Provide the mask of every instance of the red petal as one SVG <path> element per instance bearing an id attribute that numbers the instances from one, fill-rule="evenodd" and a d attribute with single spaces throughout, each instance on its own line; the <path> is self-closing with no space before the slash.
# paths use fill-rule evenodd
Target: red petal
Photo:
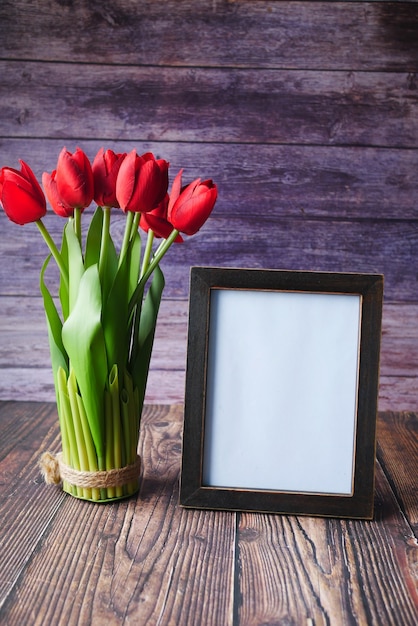
<path id="1" fill-rule="evenodd" d="M 131 199 L 135 184 L 135 174 L 137 155 L 136 150 L 135 149 L 126 155 L 121 165 L 116 182 L 116 197 L 122 209 L 126 211 Z"/>
<path id="2" fill-rule="evenodd" d="M 173 182 L 170 194 L 168 209 L 168 215 L 170 220 L 171 210 L 180 194 L 181 190 L 183 169 L 181 169 L 176 176 Z"/>
<path id="3" fill-rule="evenodd" d="M 3 207 L 8 217 L 14 222 L 21 225 L 36 221 L 41 218 L 46 214 L 46 204 L 40 203 L 32 194 L 28 194 L 26 190 L 10 181 L 6 181 L 3 186 L 2 193 L 2 201 Z"/>

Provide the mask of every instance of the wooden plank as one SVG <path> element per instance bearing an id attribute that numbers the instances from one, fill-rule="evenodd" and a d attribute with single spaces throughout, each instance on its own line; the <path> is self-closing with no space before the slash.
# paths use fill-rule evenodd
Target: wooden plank
<path id="1" fill-rule="evenodd" d="M 417 326 L 418 312 L 418 304 L 409 305 L 384 303 L 383 309 L 381 349 L 380 372 L 381 376 L 412 377 L 418 377 L 418 330 Z"/>
<path id="2" fill-rule="evenodd" d="M 55 398 L 42 301 L 40 297 L 0 297 L 0 399 L 30 400 L 54 402 Z M 379 410 L 416 410 L 418 394 L 418 328 L 416 321 L 418 314 L 418 304 L 395 304 L 385 303 L 383 313 L 379 400 Z M 175 404 L 184 402 L 188 301 L 164 299 L 160 310 L 146 394 L 146 403 Z"/>
<path id="3" fill-rule="evenodd" d="M 207 2 L 200 0 L 178 2 L 172 0 L 162 3 L 145 0 L 139 4 L 126 0 L 112 0 L 64 3 L 56 3 L 52 12 L 48 0 L 38 0 L 29 4 L 23 0 L 3 0 L 0 9 L 0 37 L 3 57 L 8 58 L 142 65 L 253 67 L 285 68 L 386 70 L 415 71 L 417 66 L 418 43 L 418 6 L 413 2 L 279 2 L 269 1 L 245 2 Z"/>
<path id="4" fill-rule="evenodd" d="M 170 184 L 178 170 L 184 168 L 184 181 L 188 182 L 197 177 L 213 178 L 219 187 L 219 196 L 214 214 L 235 217 L 242 215 L 275 217 L 343 219 L 352 218 L 365 219 L 418 220 L 415 198 L 418 194 L 418 182 L 415 173 L 418 169 L 418 150 L 307 146 L 256 145 L 195 143 L 182 143 L 105 140 L 89 140 L 66 137 L 62 139 L 12 138 L 0 139 L 1 166 L 19 167 L 19 158 L 28 163 L 40 180 L 43 172 L 55 169 L 59 153 L 64 145 L 72 152 L 79 144 L 92 161 L 100 147 L 111 148 L 118 152 L 128 152 L 135 148 L 141 154 L 149 150 L 170 162 Z M 19 252 L 24 244 L 21 228 L 1 224 L 2 229 L 7 228 L 7 238 L 2 239 L 2 251 Z M 32 226 L 23 230 L 27 239 L 35 238 L 39 249 L 34 248 L 31 253 L 45 254 L 38 233 Z M 47 223 L 56 237 L 62 228 L 63 220 L 56 218 Z M 119 226 L 115 225 L 114 233 L 121 235 L 122 219 Z M 204 138 L 199 134 L 198 141 Z"/>
<path id="5" fill-rule="evenodd" d="M 42 540 L 45 530 L 54 518 L 64 496 L 59 493 L 53 493 L 41 486 L 41 479 L 39 474 L 38 461 L 42 452 L 59 445 L 57 435 L 57 416 L 55 406 L 33 403 L 8 403 L 5 411 L 1 413 L 2 435 L 0 439 L 0 517 L 2 521 L 0 529 L 0 610 L 3 621 L 3 602 L 11 591 Z M 14 421 L 3 428 L 3 424 L 12 419 Z"/>
<path id="6" fill-rule="evenodd" d="M 29 400 L 55 402 L 55 394 L 50 360 L 48 339 L 42 301 L 41 297 L 12 298 L 4 298 L 0 296 L 0 400 Z M 187 339 L 187 324 L 188 306 L 186 301 L 163 300 L 158 320 L 145 401 L 149 403 L 176 404 L 184 402 L 185 370 Z"/>
<path id="7" fill-rule="evenodd" d="M 52 419 L 57 419 L 57 414 L 53 403 L 46 408 L 38 402 L 13 402 L 0 403 L 1 410 L 0 417 L 2 436 L 0 443 L 0 463 L 4 463 L 4 468 L 7 464 L 7 472 L 0 472 L 0 493 L 21 471 L 30 458 L 28 449 L 24 449 L 21 454 L 16 454 L 13 449 L 20 444 L 31 442 L 35 445 L 40 446 L 48 431 Z"/>
<path id="8" fill-rule="evenodd" d="M 49 367 L 49 348 L 42 299 L 38 297 L 17 298 L 0 296 L 0 369 L 15 368 Z M 383 376 L 396 376 L 401 377 L 418 376 L 418 327 L 416 323 L 418 316 L 418 304 L 393 304 L 385 303 L 383 311 L 381 357 L 380 371 Z M 152 365 L 153 369 L 163 370 L 184 370 L 186 361 L 188 310 L 188 301 L 163 299 L 158 318 Z"/>
<path id="9" fill-rule="evenodd" d="M 49 347 L 42 299 L 38 297 L 0 297 L 0 368 L 49 367 Z M 383 311 L 382 336 L 380 371 L 383 376 L 409 377 L 418 375 L 418 327 L 416 321 L 418 317 L 418 304 L 395 304 L 385 303 Z M 152 367 L 161 371 L 168 370 L 184 370 L 186 361 L 188 310 L 188 300 L 173 300 L 165 298 L 162 302 L 159 314 L 153 354 Z"/>
<path id="10" fill-rule="evenodd" d="M 274 216 L 248 214 L 235 217 L 232 209 L 228 215 L 221 213 L 225 207 L 220 203 L 202 230 L 192 239 L 183 244 L 174 246 L 163 260 L 161 266 L 166 276 L 165 296 L 171 298 L 187 298 L 190 267 L 195 265 L 227 267 L 381 273 L 385 275 L 385 297 L 387 301 L 416 302 L 418 290 L 418 276 L 416 271 L 418 243 L 418 221 L 388 220 L 348 220 L 314 219 L 302 216 L 298 219 L 282 217 L 279 205 Z M 39 270 L 46 254 L 46 247 L 33 225 L 29 225 L 23 230 L 8 222 L 6 217 L 0 214 L 0 227 L 4 237 L 0 252 L 0 294 L 5 295 L 23 294 L 32 296 L 38 293 Z M 57 287 L 57 281 L 51 280 L 50 285 L 54 293 Z"/>
<path id="11" fill-rule="evenodd" d="M 42 297 L 4 297 L 0 296 L 0 369 L 9 367 L 26 368 L 49 367 L 49 344 Z M 184 369 L 186 358 L 188 303 L 185 299 L 180 301 L 165 299 L 161 302 L 157 325 L 153 356 L 153 367 L 162 371 L 166 369 Z"/>
<path id="12" fill-rule="evenodd" d="M 77 64 L 0 61 L 1 86 L 0 111 L 0 135 L 19 137 L 75 137 L 146 141 L 186 141 L 264 143 L 278 144 L 418 147 L 418 101 L 415 84 L 408 73 L 378 72 L 349 72 L 293 70 L 259 70 L 205 68 L 123 67 Z"/>
<path id="13" fill-rule="evenodd" d="M 6 369 L 0 368 L 1 383 L 0 388 L 0 400 L 51 402 L 55 402 L 55 393 L 51 368 L 47 367 L 25 368 L 10 367 Z M 158 403 L 166 405 L 184 403 L 185 370 L 156 369 L 150 369 L 145 399 L 146 403 Z M 404 392 L 403 397 L 404 401 L 400 408 L 408 410 L 413 406 L 416 394 L 413 389 L 409 394 Z M 388 410 L 398 408 L 392 394 L 388 392 L 388 400 L 382 408 Z"/>
<path id="14" fill-rule="evenodd" d="M 0 419 L 2 435 L 0 439 L 0 474 L 2 479 L 0 483 L 0 499 L 4 500 L 6 493 L 13 493 L 16 483 L 20 481 L 19 477 L 21 473 L 31 461 L 33 454 L 33 449 L 40 449 L 46 440 L 50 446 L 57 434 L 49 432 L 58 421 L 55 403 L 23 402 L 0 402 Z M 17 453 L 16 448 L 21 448 Z"/>
<path id="15" fill-rule="evenodd" d="M 379 388 L 379 400 L 378 404 L 379 410 L 383 411 L 396 410 L 403 411 L 416 410 L 418 394 L 418 380 L 416 376 L 411 377 L 381 376 Z"/>
<path id="16" fill-rule="evenodd" d="M 372 522 L 271 515 L 224 513 L 182 510 L 177 504 L 180 463 L 182 407 L 147 407 L 143 417 L 140 446 L 144 464 L 140 496 L 111 505 L 86 504 L 42 483 L 35 462 L 42 450 L 59 448 L 56 413 L 53 405 L 0 404 L 0 419 L 14 420 L 18 431 L 31 419 L 40 433 L 38 441 L 29 432 L 14 441 L 13 453 L 18 463 L 9 465 L 9 458 L 0 460 L 0 474 L 9 473 L 10 479 L 1 487 L 0 514 L 3 521 L 0 530 L 0 604 L 2 621 L 10 626 L 64 622 L 74 626 L 81 623 L 102 624 L 145 623 L 151 626 L 190 623 L 218 624 L 303 623 L 358 623 L 394 626 L 414 624 L 418 616 L 416 577 L 417 544 L 404 513 L 417 510 L 417 498 L 410 479 L 404 477 L 416 449 L 416 415 L 380 415 L 379 444 L 385 464 L 377 464 L 376 509 Z M 6 440 L 1 436 L 0 451 Z"/>
<path id="17" fill-rule="evenodd" d="M 391 413 L 380 413 L 378 423 L 378 457 L 380 462 L 389 478 L 389 481 L 404 514 L 418 537 L 418 495 L 416 482 L 418 474 L 418 422 L 417 415 L 412 413 Z"/>
<path id="18" fill-rule="evenodd" d="M 329 623 L 344 624 L 350 623 L 395 626 L 402 624 L 413 624 L 418 617 L 417 593 L 414 584 L 413 567 L 408 570 L 418 552 L 414 542 L 414 537 L 404 519 L 383 473 L 378 466 L 377 499 L 376 515 L 374 522 L 340 521 L 309 518 L 244 514 L 239 517 L 238 537 L 239 579 L 239 596 L 242 603 L 238 610 L 240 626 L 263 623 L 325 624 Z"/>
<path id="19" fill-rule="evenodd" d="M 225 217 L 216 212 L 205 226 L 198 243 L 181 247 L 177 246 L 161 264 L 167 273 L 170 296 L 180 297 L 188 293 L 182 290 L 188 284 L 189 266 L 198 265 L 299 270 L 316 270 L 339 272 L 377 272 L 385 275 L 385 298 L 389 301 L 415 301 L 418 290 L 418 278 L 416 270 L 418 235 L 418 222 L 343 220 L 342 221 L 281 218 L 279 208 L 274 219 L 259 216 Z"/>
<path id="20" fill-rule="evenodd" d="M 1 382 L 0 391 L 0 400 L 23 400 L 39 402 L 55 402 L 55 396 L 51 368 L 17 368 L 11 367 L 6 369 L 0 369 Z M 408 377 L 389 375 L 380 377 L 378 408 L 382 411 L 405 411 L 416 410 L 418 393 L 418 379 L 416 375 Z M 149 403 L 172 404 L 184 404 L 185 374 L 184 370 L 174 370 L 165 368 L 161 370 L 152 368 L 149 375 L 145 401 Z"/>
<path id="21" fill-rule="evenodd" d="M 26 490 L 32 497 L 35 492 L 56 500 L 59 504 L 54 523 L 48 530 L 48 540 L 39 544 L 37 551 L 28 561 L 23 575 L 16 581 L 3 606 L 2 616 L 8 624 L 44 624 L 65 623 L 70 625 L 83 623 L 104 624 L 134 623 L 156 625 L 190 623 L 197 616 L 208 626 L 228 623 L 228 615 L 232 615 L 232 589 L 234 554 L 235 514 L 212 514 L 182 510 L 177 506 L 182 408 L 151 407 L 143 419 L 140 453 L 143 459 L 143 474 L 139 496 L 113 505 L 97 506 L 62 495 L 59 489 L 39 484 Z M 41 524 L 46 522 L 42 507 L 38 507 L 37 513 Z M 17 534 L 16 527 L 9 540 L 12 546 Z M 28 507 L 25 516 L 28 523 L 32 516 Z"/>

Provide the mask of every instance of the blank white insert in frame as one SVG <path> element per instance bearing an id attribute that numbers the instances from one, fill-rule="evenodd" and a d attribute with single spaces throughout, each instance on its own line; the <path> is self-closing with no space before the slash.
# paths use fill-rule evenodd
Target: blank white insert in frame
<path id="1" fill-rule="evenodd" d="M 359 359 L 361 296 L 356 294 L 340 294 L 221 289 L 212 289 L 211 296 L 203 473 L 203 485 L 216 487 L 258 489 L 292 492 L 352 495 L 353 481 Z"/>

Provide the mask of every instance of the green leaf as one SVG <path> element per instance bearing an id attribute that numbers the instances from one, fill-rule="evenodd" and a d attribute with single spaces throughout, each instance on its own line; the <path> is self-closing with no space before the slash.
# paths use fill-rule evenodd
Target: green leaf
<path id="1" fill-rule="evenodd" d="M 105 270 L 102 283 L 102 287 L 103 293 L 105 298 L 109 293 L 117 272 L 118 268 L 118 256 L 113 242 L 111 237 L 109 236 L 107 247 L 106 261 Z"/>
<path id="2" fill-rule="evenodd" d="M 127 331 L 128 319 L 128 312 L 129 266 L 128 260 L 130 255 L 127 254 L 118 269 L 113 281 L 108 298 L 103 307 L 103 312 L 102 316 L 104 337 L 106 348 L 109 368 L 116 364 L 119 370 L 123 371 L 127 363 L 129 346 L 129 340 Z"/>
<path id="3" fill-rule="evenodd" d="M 109 366 L 117 365 L 120 372 L 124 370 L 127 364 L 129 351 L 128 305 L 130 293 L 135 287 L 138 280 L 140 268 L 141 240 L 138 232 L 132 240 L 120 266 L 117 268 L 108 297 L 104 302 L 102 320 Z"/>
<path id="4" fill-rule="evenodd" d="M 65 230 L 65 239 L 68 250 L 69 291 L 69 311 L 71 311 L 76 301 L 79 288 L 80 280 L 84 272 L 84 267 L 82 253 L 79 241 L 71 223 L 67 223 Z"/>
<path id="5" fill-rule="evenodd" d="M 146 297 L 142 307 L 137 344 L 133 346 L 133 361 L 130 365 L 131 374 L 135 385 L 139 393 L 139 406 L 142 406 L 144 400 L 150 362 L 154 340 L 157 318 L 163 290 L 165 285 L 164 275 L 158 264 L 154 271 L 152 281 Z"/>
<path id="6" fill-rule="evenodd" d="M 137 231 L 132 239 L 130 244 L 130 248 L 128 252 L 129 258 L 129 291 L 128 298 L 130 299 L 137 285 L 139 278 L 141 258 L 141 237 Z"/>
<path id="7" fill-rule="evenodd" d="M 93 265 L 86 270 L 80 279 L 78 295 L 73 308 L 62 329 L 62 339 L 76 377 L 99 460 L 103 460 L 105 451 L 104 400 L 104 393 L 108 372 L 106 352 L 101 316 L 102 312 L 102 301 L 100 280 L 97 265 Z"/>
<path id="8" fill-rule="evenodd" d="M 101 242 L 103 219 L 103 212 L 102 208 L 98 206 L 91 220 L 86 239 L 85 254 L 85 260 L 84 264 L 86 269 L 91 266 L 99 262 Z"/>
<path id="9" fill-rule="evenodd" d="M 102 236 L 99 265 L 99 270 L 102 286 L 103 301 L 106 302 L 108 296 L 117 272 L 119 262 L 117 253 L 109 231 L 110 225 L 110 214 L 111 208 L 106 208 L 104 213 L 104 217 L 102 229 Z"/>
<path id="10" fill-rule="evenodd" d="M 46 316 L 52 367 L 58 407 L 60 406 L 59 400 L 58 383 L 57 377 L 60 366 L 68 376 L 68 358 L 62 340 L 62 322 L 58 313 L 52 297 L 48 289 L 45 284 L 44 277 L 45 272 L 50 260 L 51 254 L 46 259 L 42 267 L 40 275 L 40 288 L 43 298 L 44 308 Z"/>
<path id="11" fill-rule="evenodd" d="M 59 291 L 58 293 L 61 305 L 62 312 L 64 320 L 68 317 L 69 311 L 69 291 L 68 286 L 60 273 L 60 278 Z M 63 261 L 67 269 L 68 274 L 68 248 L 66 240 L 65 229 L 64 229 L 62 239 L 61 249 L 60 253 Z"/>

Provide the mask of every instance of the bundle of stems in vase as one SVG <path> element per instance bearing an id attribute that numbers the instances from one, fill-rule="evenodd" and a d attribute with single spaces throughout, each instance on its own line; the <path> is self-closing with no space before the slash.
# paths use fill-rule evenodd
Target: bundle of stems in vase
<path id="1" fill-rule="evenodd" d="M 62 442 L 62 464 L 86 476 L 99 473 L 98 487 L 63 478 L 63 489 L 78 497 L 100 501 L 126 496 L 138 489 L 137 449 L 141 416 L 157 319 L 164 283 L 160 262 L 172 244 L 183 242 L 182 234 L 192 235 L 198 231 L 210 215 L 217 198 L 217 188 L 213 181 L 197 179 L 186 186 L 182 186 L 182 169 L 176 176 L 168 193 L 169 163 L 149 153 L 139 156 L 135 150 L 127 154 L 100 149 L 92 163 L 79 147 L 73 154 L 64 147 L 59 155 L 56 170 L 42 175 L 43 191 L 31 168 L 21 160 L 21 170 L 5 167 L 0 170 L 0 201 L 5 212 L 12 221 L 20 225 L 35 222 L 50 251 L 40 272 L 40 288 L 44 301 Z M 55 213 L 66 219 L 59 248 L 42 220 L 47 211 L 47 200 Z M 123 238 L 118 250 L 109 231 L 113 212 L 123 213 L 126 219 Z M 60 272 L 58 295 L 54 299 L 45 281 L 45 273 L 52 256 Z M 94 201 L 96 206 L 83 243 L 82 229 L 83 213 Z M 128 469 L 126 482 L 119 478 L 113 479 L 121 468 Z M 141 232 L 146 233 L 146 241 L 142 246 Z M 162 240 L 158 246 L 153 246 L 155 238 Z M 112 480 L 105 477 L 112 472 Z"/>

